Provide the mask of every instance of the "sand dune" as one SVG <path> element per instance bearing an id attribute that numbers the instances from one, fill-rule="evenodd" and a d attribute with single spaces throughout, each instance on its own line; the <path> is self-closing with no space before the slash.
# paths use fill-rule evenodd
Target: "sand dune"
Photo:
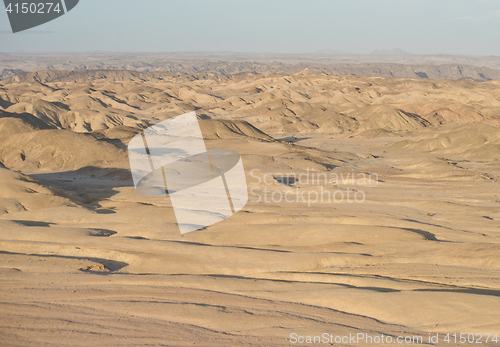
<path id="1" fill-rule="evenodd" d="M 220 139 L 225 139 L 242 138 L 245 140 L 254 139 L 268 141 L 273 141 L 275 140 L 246 121 L 236 121 L 209 119 L 200 121 L 201 130 L 204 138 L 209 140 Z"/>
<path id="2" fill-rule="evenodd" d="M 312 335 L 326 333 L 345 335 L 359 333 L 428 337 L 430 333 L 500 333 L 499 220 L 500 95 L 497 82 L 485 82 L 345 76 L 332 76 L 308 69 L 292 75 L 274 74 L 229 76 L 126 72 L 44 72 L 2 82 L 0 90 L 0 285 L 2 291 L 0 333 L 6 345 L 39 346 L 44 344 L 121 346 L 126 345 L 281 346 L 290 344 L 290 334 Z M 234 216 L 205 229 L 180 236 L 170 198 L 139 195 L 132 183 L 126 149 L 129 141 L 145 127 L 189 111 L 197 112 L 207 149 L 229 148 L 242 154 L 251 201 Z M 343 200 L 321 200 L 326 196 L 343 196 Z"/>
<path id="3" fill-rule="evenodd" d="M 499 158 L 500 150 L 500 130 L 499 128 L 479 123 L 474 123 L 458 126 L 448 126 L 435 131 L 431 134 L 425 133 L 417 135 L 415 139 L 400 143 L 395 145 L 411 150 L 422 151 L 427 151 L 437 154 L 435 155 L 452 156 L 458 158 L 486 159 Z"/>
<path id="4" fill-rule="evenodd" d="M 11 113 L 4 111 L 0 111 L 0 136 L 5 136 L 11 134 L 15 134 L 34 131 L 39 130 L 43 130 L 54 129 L 51 126 L 29 113 Z"/>
<path id="5" fill-rule="evenodd" d="M 30 177 L 22 174 L 13 172 L 0 165 L 0 177 L 2 184 L 2 189 L 0 193 L 0 214 L 7 214 L 63 206 L 78 206 L 71 198 L 77 201 L 79 200 L 62 191 L 49 186 L 44 185 Z"/>
<path id="6" fill-rule="evenodd" d="M 3 137 L 0 146 L 0 161 L 9 168 L 26 172 L 33 172 L 57 170 L 74 170 L 88 166 L 111 167 L 123 166 L 127 159 L 125 151 L 103 141 L 96 140 L 93 136 L 75 133 L 67 130 L 40 130 Z"/>
<path id="7" fill-rule="evenodd" d="M 74 72 L 71 79 L 66 78 L 68 73 L 50 72 L 55 79 L 60 78 L 66 82 L 59 84 L 58 90 L 35 83 L 36 76 L 26 76 L 23 81 L 9 83 L 3 88 L 9 96 L 3 102 L 17 101 L 5 110 L 17 113 L 27 112 L 56 127 L 82 132 L 108 129 L 118 125 L 143 128 L 150 124 L 187 111 L 198 109 L 198 113 L 208 118 L 245 120 L 267 133 L 291 133 L 298 132 L 341 133 L 358 129 L 363 130 L 380 128 L 391 131 L 408 131 L 431 125 L 477 122 L 498 126 L 500 117 L 497 110 L 500 105 L 497 82 L 482 83 L 446 81 L 368 78 L 349 76 L 335 77 L 307 70 L 290 76 L 272 75 L 233 78 L 213 76 L 200 82 L 196 76 L 176 76 L 164 73 L 141 74 L 132 72 L 107 71 L 97 72 L 80 71 Z"/>
<path id="8" fill-rule="evenodd" d="M 370 106 L 353 111 L 350 116 L 360 121 L 360 130 L 381 129 L 391 132 L 404 131 L 410 131 L 429 126 L 430 123 L 417 115 L 408 113 L 393 107 L 385 105 L 379 105 L 375 106 Z"/>

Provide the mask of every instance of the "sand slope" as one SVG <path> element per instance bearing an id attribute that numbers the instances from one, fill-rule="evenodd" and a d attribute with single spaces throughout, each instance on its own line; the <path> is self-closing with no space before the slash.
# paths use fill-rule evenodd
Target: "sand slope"
<path id="1" fill-rule="evenodd" d="M 293 332 L 300 335 L 365 333 L 398 336 L 425 336 L 437 333 L 500 333 L 500 256 L 499 118 L 500 96 L 497 82 L 336 77 L 308 70 L 292 75 L 271 74 L 248 76 L 172 75 L 105 72 L 52 75 L 50 82 L 12 81 L 1 87 L 0 134 L 0 311 L 0 337 L 8 346 L 86 345 L 127 346 L 163 345 L 174 346 L 285 346 Z M 138 195 L 130 177 L 126 147 L 131 138 L 147 126 L 194 109 L 198 114 L 207 148 L 230 148 L 242 154 L 251 201 L 237 215 L 203 230 L 180 236 L 170 198 Z"/>

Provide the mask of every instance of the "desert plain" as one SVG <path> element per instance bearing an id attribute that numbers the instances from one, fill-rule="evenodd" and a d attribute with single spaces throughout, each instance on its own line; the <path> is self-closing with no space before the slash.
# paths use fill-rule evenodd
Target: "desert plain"
<path id="1" fill-rule="evenodd" d="M 99 70 L 22 72 L 0 81 L 0 345 L 13 346 L 288 346 L 292 335 L 349 335 L 424 336 L 424 346 L 430 333 L 500 334 L 500 81 L 417 79 L 343 75 L 337 76 L 308 69 L 293 74 L 268 73 L 223 75 L 214 73 L 146 72 Z M 180 235 L 169 197 L 149 197 L 139 194 L 133 185 L 127 151 L 128 141 L 143 129 L 167 119 L 195 110 L 207 148 L 232 148 L 243 156 L 250 201 L 234 216 L 202 230 Z M 454 345 L 440 340 L 438 346 Z"/>

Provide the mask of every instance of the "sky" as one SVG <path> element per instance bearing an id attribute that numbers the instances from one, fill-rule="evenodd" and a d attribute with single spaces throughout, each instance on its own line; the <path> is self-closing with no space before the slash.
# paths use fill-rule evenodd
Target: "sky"
<path id="1" fill-rule="evenodd" d="M 78 52 L 101 51 L 142 52 L 228 52 L 277 53 L 309 53 L 321 50 L 340 50 L 365 55 L 376 49 L 391 49 L 398 48 L 414 54 L 437 54 L 500 55 L 500 0 L 81 0 L 74 9 L 63 16 L 43 25 L 16 34 L 12 33 L 6 12 L 0 12 L 0 52 Z"/>

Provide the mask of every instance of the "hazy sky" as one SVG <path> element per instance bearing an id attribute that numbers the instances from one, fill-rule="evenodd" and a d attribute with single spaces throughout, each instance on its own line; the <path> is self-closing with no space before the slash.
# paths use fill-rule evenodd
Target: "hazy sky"
<path id="1" fill-rule="evenodd" d="M 33 51 L 144 51 L 148 52 L 205 51 L 304 53 L 327 49 L 350 51 L 354 53 L 369 53 L 376 49 L 391 49 L 397 47 L 409 52 L 420 54 L 445 53 L 483 55 L 500 55 L 500 0 L 251 0 L 80 0 L 78 6 L 65 15 L 51 22 L 24 32 L 12 34 L 6 12 L 0 13 L 0 52 Z"/>

